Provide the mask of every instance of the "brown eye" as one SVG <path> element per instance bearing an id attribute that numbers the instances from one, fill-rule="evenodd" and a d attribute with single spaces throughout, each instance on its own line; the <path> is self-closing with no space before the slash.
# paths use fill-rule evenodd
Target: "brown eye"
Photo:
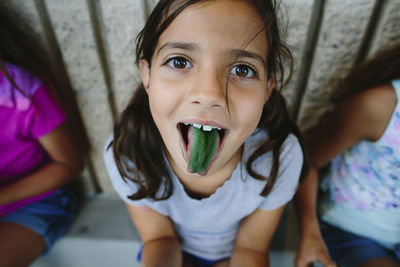
<path id="1" fill-rule="evenodd" d="M 175 58 L 173 61 L 174 67 L 179 68 L 185 68 L 186 66 L 186 60 L 182 58 Z"/>
<path id="2" fill-rule="evenodd" d="M 242 65 L 238 65 L 240 66 L 237 66 L 235 72 L 236 70 L 236 75 L 243 77 L 246 77 L 247 76 L 249 71 L 247 66 Z"/>
<path id="3" fill-rule="evenodd" d="M 192 66 L 190 62 L 186 59 L 182 57 L 175 57 L 170 59 L 165 63 L 169 66 L 176 69 L 181 69 L 190 68 Z"/>
<path id="4" fill-rule="evenodd" d="M 255 72 L 252 68 L 248 66 L 243 64 L 239 64 L 239 65 L 234 66 L 232 70 L 231 69 L 231 74 L 232 74 L 239 77 L 248 78 L 252 78 L 256 76 L 255 73 Z"/>

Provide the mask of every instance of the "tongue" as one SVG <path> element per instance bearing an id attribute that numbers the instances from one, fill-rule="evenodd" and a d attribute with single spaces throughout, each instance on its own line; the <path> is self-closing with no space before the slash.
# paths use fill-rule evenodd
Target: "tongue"
<path id="1" fill-rule="evenodd" d="M 196 172 L 202 175 L 204 175 L 209 167 L 212 160 L 216 152 L 219 142 L 219 136 L 216 128 L 211 131 L 204 131 L 195 127 L 190 126 L 188 134 L 189 134 L 189 141 L 188 148 L 190 156 L 189 161 L 189 171 L 194 173 Z"/>

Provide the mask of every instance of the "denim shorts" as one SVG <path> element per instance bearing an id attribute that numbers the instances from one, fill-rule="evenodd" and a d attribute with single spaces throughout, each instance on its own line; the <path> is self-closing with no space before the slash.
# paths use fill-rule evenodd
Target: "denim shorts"
<path id="1" fill-rule="evenodd" d="M 388 258 L 396 262 L 400 261 L 400 247 L 396 250 L 391 250 L 368 238 L 356 235 L 341 229 L 325 222 L 320 221 L 320 226 L 322 234 L 329 251 L 331 257 L 340 267 L 349 267 L 356 266 L 373 259 L 380 258 Z"/>
<path id="2" fill-rule="evenodd" d="M 71 189 L 67 186 L 62 188 L 55 191 L 55 193 L 37 202 L 29 204 L 1 218 L 0 219 L 0 223 L 5 222 L 14 223 L 28 228 L 43 237 L 46 243 L 46 254 L 55 241 L 65 233 L 73 219 L 77 208 L 77 197 L 73 194 Z"/>

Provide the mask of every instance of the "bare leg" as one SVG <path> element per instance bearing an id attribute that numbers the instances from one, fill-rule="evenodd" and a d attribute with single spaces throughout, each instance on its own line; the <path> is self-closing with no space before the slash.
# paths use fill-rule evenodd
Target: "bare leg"
<path id="1" fill-rule="evenodd" d="M 0 266 L 15 267 L 23 267 L 27 266 L 31 263 L 45 251 L 46 246 L 44 239 L 36 233 L 27 228 L 17 224 L 9 223 L 0 223 Z"/>
<path id="2" fill-rule="evenodd" d="M 387 258 L 376 258 L 378 259 L 374 259 L 360 265 L 358 267 L 395 267 L 399 267 L 400 265 L 399 263 L 391 260 Z"/>

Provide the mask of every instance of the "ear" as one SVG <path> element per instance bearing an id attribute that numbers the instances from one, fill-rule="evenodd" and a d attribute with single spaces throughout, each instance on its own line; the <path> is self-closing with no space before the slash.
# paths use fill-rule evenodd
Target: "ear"
<path id="1" fill-rule="evenodd" d="M 264 103 L 266 103 L 270 96 L 275 85 L 275 81 L 274 77 L 272 77 L 268 80 L 267 85 L 267 94 L 265 95 L 265 99 Z"/>
<path id="2" fill-rule="evenodd" d="M 140 66 L 142 82 L 146 91 L 148 90 L 149 86 L 150 72 L 149 65 L 147 61 L 147 60 L 142 59 L 141 61 L 140 59 Z"/>

